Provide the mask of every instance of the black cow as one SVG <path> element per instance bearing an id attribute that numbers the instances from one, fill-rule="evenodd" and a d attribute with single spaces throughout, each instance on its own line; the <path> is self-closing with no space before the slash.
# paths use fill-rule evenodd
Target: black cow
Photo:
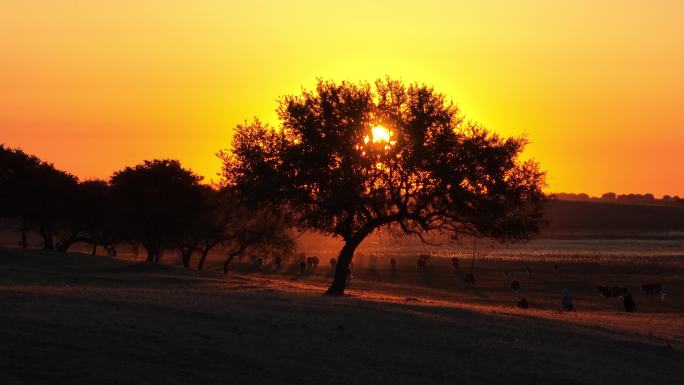
<path id="1" fill-rule="evenodd" d="M 459 268 L 459 259 L 456 257 L 452 257 L 451 260 L 451 264 L 453 269 L 455 273 L 457 273 Z"/>
<path id="2" fill-rule="evenodd" d="M 662 285 L 660 284 L 645 284 L 641 286 L 642 290 L 646 293 L 646 295 L 650 297 L 656 295 L 661 295 L 662 293 Z"/>
<path id="3" fill-rule="evenodd" d="M 475 283 L 475 278 L 473 273 L 471 272 L 469 272 L 465 274 L 464 279 L 465 282 L 470 285 L 474 285 Z"/>

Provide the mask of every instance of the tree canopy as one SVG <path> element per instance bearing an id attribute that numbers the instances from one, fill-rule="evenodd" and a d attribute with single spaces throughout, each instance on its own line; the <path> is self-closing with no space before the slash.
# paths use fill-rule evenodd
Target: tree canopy
<path id="1" fill-rule="evenodd" d="M 191 171 L 183 168 L 178 160 L 152 160 L 115 172 L 110 181 L 117 214 L 131 241 L 141 243 L 146 248 L 149 262 L 160 262 L 161 251 L 165 249 L 176 249 L 179 241 L 186 238 L 197 214 L 202 212 L 203 192 L 199 183 L 202 178 Z"/>
<path id="2" fill-rule="evenodd" d="M 503 241 L 525 239 L 538 230 L 542 222 L 544 174 L 534 161 L 521 161 L 520 155 L 526 144 L 525 138 L 504 138 L 476 124 L 465 121 L 457 107 L 430 86 L 415 84 L 407 86 L 398 81 L 384 78 L 374 84 L 324 81 L 320 79 L 314 90 L 280 98 L 277 109 L 281 124 L 274 128 L 257 121 L 236 127 L 231 149 L 222 153 L 224 164 L 223 172 L 226 183 L 250 199 L 279 203 L 290 210 L 298 227 L 342 238 L 344 245 L 339 256 L 334 281 L 327 293 L 338 296 L 344 292 L 349 263 L 357 246 L 370 234 L 380 229 L 415 235 L 423 239 L 424 234 L 433 231 L 448 232 L 455 237 L 463 236 L 488 237 Z"/>
<path id="3" fill-rule="evenodd" d="M 57 169 L 50 163 L 45 162 L 34 156 L 27 154 L 19 149 L 13 149 L 0 145 L 0 216 L 17 218 L 21 221 L 22 239 L 22 245 L 26 245 L 26 231 L 31 228 L 37 228 L 43 240 L 43 248 L 50 250 L 55 248 L 54 236 L 61 223 L 67 220 L 77 180 L 73 175 Z"/>

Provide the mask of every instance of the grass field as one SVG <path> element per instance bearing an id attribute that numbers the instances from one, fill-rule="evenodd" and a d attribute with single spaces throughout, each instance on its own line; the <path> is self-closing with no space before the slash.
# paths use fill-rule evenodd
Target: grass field
<path id="1" fill-rule="evenodd" d="M 547 262 L 503 261 L 481 261 L 476 265 L 476 288 L 465 288 L 460 275 L 451 271 L 446 261 L 431 260 L 426 271 L 418 273 L 407 260 L 396 273 L 385 268 L 367 269 L 357 262 L 349 298 L 325 298 L 320 295 L 328 280 L 325 263 L 316 274 L 276 273 L 267 268 L 259 270 L 247 264 L 236 264 L 227 277 L 214 270 L 197 272 L 164 265 L 156 266 L 81 254 L 0 249 L 0 384 L 215 384 L 456 384 L 678 384 L 684 379 L 684 325 L 682 271 L 676 267 L 654 264 L 617 265 L 578 261 L 561 265 L 561 275 L 554 274 Z M 591 286 L 600 283 L 633 287 L 656 280 L 663 283 L 668 293 L 664 301 L 647 298 L 635 291 L 638 313 L 625 314 L 617 300 L 603 300 Z M 518 295 L 508 289 L 510 277 L 519 279 L 532 308 L 525 310 L 514 308 Z M 562 287 L 573 290 L 578 313 L 557 313 Z M 534 270 L 531 279 L 524 270 L 527 264 Z"/>

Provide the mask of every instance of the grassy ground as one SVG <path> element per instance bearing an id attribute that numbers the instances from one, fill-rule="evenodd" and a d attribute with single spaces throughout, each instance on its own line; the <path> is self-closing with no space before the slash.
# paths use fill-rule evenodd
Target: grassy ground
<path id="1" fill-rule="evenodd" d="M 675 384 L 684 378 L 684 352 L 680 343 L 684 316 L 674 297 L 678 296 L 677 277 L 666 277 L 675 290 L 665 302 L 639 306 L 641 313 L 626 315 L 595 300 L 584 302 L 586 284 L 568 267 L 561 272 L 574 282 L 581 310 L 578 314 L 555 313 L 555 287 L 542 274 L 522 283 L 525 290 L 536 298 L 527 313 L 511 306 L 512 294 L 503 284 L 509 279 L 500 272 L 506 266 L 478 272 L 480 286 L 469 290 L 436 264 L 422 276 L 407 267 L 392 282 L 386 272 L 358 270 L 350 298 L 324 298 L 319 295 L 326 281 L 324 268 L 318 275 L 251 273 L 246 265 L 226 277 L 214 271 L 200 273 L 167 266 L 153 266 L 73 253 L 66 254 L 0 249 L 0 384 L 133 384 L 140 383 L 191 384 L 219 383 L 242 384 L 583 384 Z M 668 325 L 670 331 L 649 336 L 645 328 L 618 327 L 617 323 Z M 453 279 L 453 287 L 439 284 Z"/>

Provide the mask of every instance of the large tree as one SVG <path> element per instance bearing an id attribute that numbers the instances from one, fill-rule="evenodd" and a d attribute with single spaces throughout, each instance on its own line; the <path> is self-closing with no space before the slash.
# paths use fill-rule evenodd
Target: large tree
<path id="1" fill-rule="evenodd" d="M 224 153 L 224 175 L 227 183 L 253 199 L 280 203 L 292 210 L 298 227 L 342 238 L 344 244 L 339 254 L 334 280 L 326 293 L 339 296 L 344 292 L 348 267 L 356 249 L 369 234 L 381 229 L 416 235 L 422 239 L 427 232 L 447 232 L 454 236 L 490 237 L 501 241 L 526 239 L 538 230 L 542 219 L 544 174 L 535 162 L 519 160 L 526 142 L 525 138 L 504 138 L 462 118 L 458 108 L 428 86 L 415 84 L 407 86 L 390 78 L 371 84 L 338 83 L 319 80 L 315 90 L 281 98 L 277 109 L 281 124 L 276 130 L 257 121 L 236 127 L 231 149 Z"/>
<path id="2" fill-rule="evenodd" d="M 45 162 L 34 156 L 27 154 L 20 149 L 13 149 L 0 145 L 0 216 L 11 217 L 19 220 L 21 229 L 21 245 L 27 247 L 27 231 L 32 228 L 37 228 L 43 240 L 43 248 L 52 251 L 55 247 L 54 237 L 56 233 L 63 229 L 69 217 L 77 180 L 73 175 L 57 169 L 50 163 Z"/>
<path id="3" fill-rule="evenodd" d="M 177 249 L 179 240 L 187 238 L 197 224 L 197 214 L 202 211 L 203 197 L 203 188 L 199 183 L 202 178 L 190 170 L 184 169 L 177 160 L 152 160 L 115 172 L 110 181 L 111 189 L 118 220 L 126 232 L 126 238 L 132 242 L 140 242 L 146 249 L 148 262 L 160 262 L 161 252 L 166 249 Z"/>

